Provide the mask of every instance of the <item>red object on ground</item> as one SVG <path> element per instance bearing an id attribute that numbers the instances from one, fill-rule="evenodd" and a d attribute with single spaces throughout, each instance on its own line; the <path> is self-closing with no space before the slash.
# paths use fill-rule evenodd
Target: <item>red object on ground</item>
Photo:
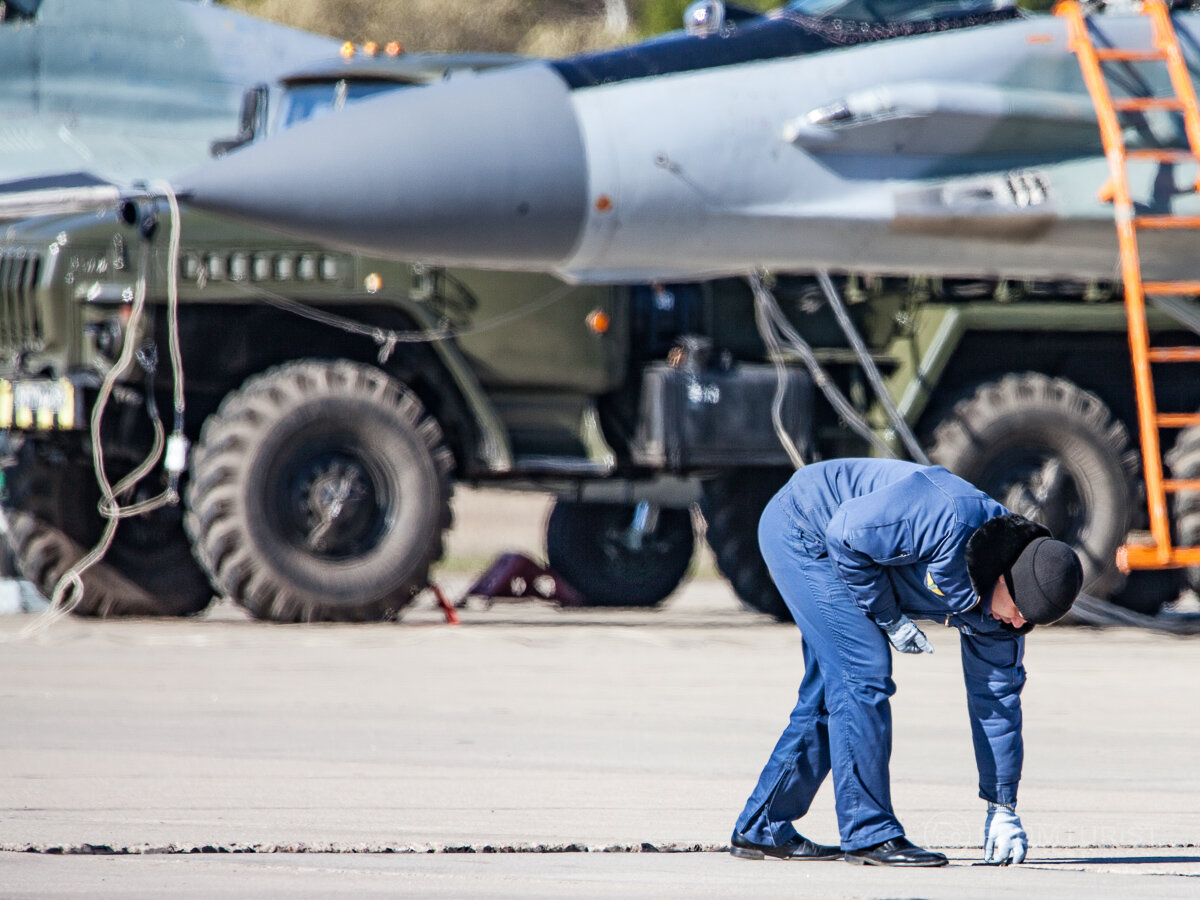
<path id="1" fill-rule="evenodd" d="M 460 625 L 460 620 L 454 607 L 447 599 L 437 584 L 430 583 L 430 587 L 445 615 L 446 623 L 450 625 Z"/>

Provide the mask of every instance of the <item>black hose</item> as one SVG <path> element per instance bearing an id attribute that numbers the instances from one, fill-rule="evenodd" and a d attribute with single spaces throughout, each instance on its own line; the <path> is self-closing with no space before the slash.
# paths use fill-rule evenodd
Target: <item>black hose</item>
<path id="1" fill-rule="evenodd" d="M 1081 593 L 1069 614 L 1062 620 L 1062 624 L 1101 627 L 1134 627 L 1166 633 L 1184 635 L 1200 634 L 1200 614 L 1161 614 L 1152 616 L 1130 610 L 1105 600 Z"/>

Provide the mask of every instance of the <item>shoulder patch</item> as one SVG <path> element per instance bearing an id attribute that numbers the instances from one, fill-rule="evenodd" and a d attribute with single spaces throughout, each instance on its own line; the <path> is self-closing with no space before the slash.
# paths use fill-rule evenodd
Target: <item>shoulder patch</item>
<path id="1" fill-rule="evenodd" d="M 944 597 L 945 595 L 941 589 L 937 585 L 934 581 L 931 572 L 927 571 L 925 578 L 925 585 L 931 592 L 940 597 Z"/>

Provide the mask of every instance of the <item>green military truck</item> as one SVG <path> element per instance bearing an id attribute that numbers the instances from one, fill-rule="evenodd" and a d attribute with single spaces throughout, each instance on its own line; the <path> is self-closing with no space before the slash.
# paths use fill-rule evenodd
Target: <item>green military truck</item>
<path id="1" fill-rule="evenodd" d="M 558 497 L 546 527 L 549 564 L 593 604 L 652 606 L 684 578 L 694 550 L 694 508 L 720 567 L 746 605 L 785 620 L 788 614 L 756 549 L 757 516 L 797 461 L 904 450 L 904 431 L 870 389 L 873 369 L 929 457 L 972 480 L 1011 508 L 1043 521 L 1082 552 L 1090 593 L 1152 615 L 1184 585 L 1179 572 L 1121 574 L 1113 552 L 1143 517 L 1123 305 L 1113 286 L 837 277 L 832 297 L 809 275 L 768 278 L 769 296 L 738 279 L 683 285 L 569 286 L 547 276 L 411 266 L 354 256 L 184 210 L 177 249 L 166 204 L 148 200 L 87 214 L 31 220 L 7 227 L 0 245 L 0 428 L 6 429 L 5 509 L 16 567 L 47 594 L 105 532 L 96 468 L 112 483 L 150 471 L 115 498 L 126 511 L 101 562 L 84 571 L 78 613 L 185 616 L 202 610 L 216 593 L 276 622 L 392 618 L 427 584 L 450 523 L 454 484 L 551 491 Z M 249 92 L 241 134 L 219 151 L 380 90 L 404 89 L 504 59 L 359 57 L 299 73 L 280 87 Z M 1200 406 L 1194 381 L 1159 379 L 1163 406 Z M 1200 471 L 1200 436 L 1184 431 L 1173 459 L 1180 476 Z M 1159 314 L 1152 325 L 1189 344 L 1195 335 Z M 1182 498 L 1179 526 L 1197 531 L 1196 504 Z M 162 435 L 171 430 L 187 439 L 170 441 L 162 462 Z M 826 399 L 834 387 L 848 400 L 841 409 Z M 177 502 L 136 505 L 167 492 Z"/>

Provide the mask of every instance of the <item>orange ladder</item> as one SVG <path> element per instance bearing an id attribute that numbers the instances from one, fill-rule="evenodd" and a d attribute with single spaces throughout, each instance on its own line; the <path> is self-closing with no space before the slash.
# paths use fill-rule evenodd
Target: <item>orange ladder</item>
<path id="1" fill-rule="evenodd" d="M 1200 489 L 1200 479 L 1164 479 L 1160 430 L 1200 425 L 1200 413 L 1163 413 L 1157 412 L 1151 363 L 1200 362 L 1200 346 L 1151 348 L 1146 317 L 1145 295 L 1200 295 L 1200 281 L 1143 281 L 1138 244 L 1139 229 L 1200 229 L 1200 216 L 1136 215 L 1129 188 L 1126 165 L 1128 160 L 1171 162 L 1200 161 L 1200 107 L 1164 0 L 1145 0 L 1140 12 L 1151 20 L 1154 49 L 1149 51 L 1095 46 L 1078 0 L 1064 0 L 1055 7 L 1055 14 L 1067 19 L 1068 49 L 1076 54 L 1097 114 L 1111 177 L 1100 190 L 1101 200 L 1113 202 L 1120 252 L 1152 544 L 1128 543 L 1117 550 L 1117 564 L 1123 571 L 1200 565 L 1200 547 L 1173 546 L 1165 494 Z M 1183 113 L 1188 149 L 1126 149 L 1118 114 L 1139 111 L 1166 110 Z M 1103 65 L 1107 62 L 1166 64 L 1174 95 L 1167 97 L 1112 97 Z M 1195 187 L 1200 191 L 1200 172 Z"/>

